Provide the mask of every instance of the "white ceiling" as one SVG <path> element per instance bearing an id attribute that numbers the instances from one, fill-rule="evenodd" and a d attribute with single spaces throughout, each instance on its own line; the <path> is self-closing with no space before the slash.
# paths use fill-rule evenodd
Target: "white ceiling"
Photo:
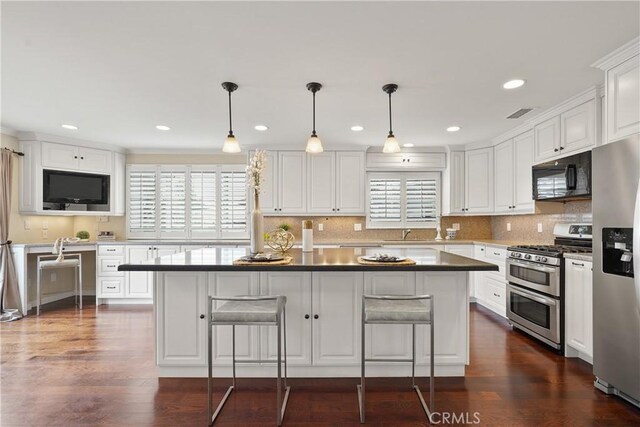
<path id="1" fill-rule="evenodd" d="M 234 96 L 234 130 L 240 144 L 270 147 L 279 144 L 305 144 L 311 125 L 311 96 L 304 84 L 315 80 L 326 86 L 317 94 L 317 130 L 327 146 L 343 144 L 382 145 L 387 132 L 387 99 L 380 86 L 393 81 L 401 86 L 394 96 L 394 130 L 400 142 L 418 146 L 469 143 L 490 138 L 524 121 L 504 119 L 519 107 L 534 106 L 544 109 L 602 81 L 603 74 L 589 65 L 639 34 L 639 2 L 520 2 L 300 3 L 68 2 L 2 2 L 2 126 L 16 130 L 43 132 L 124 146 L 133 149 L 220 149 L 227 131 L 227 98 L 219 83 L 230 79 L 241 86 Z M 527 80 L 525 87 L 506 92 L 501 83 L 516 76 Z M 80 126 L 78 132 L 61 129 L 63 122 Z M 262 133 L 253 130 L 255 124 L 267 124 L 270 130 Z M 444 131 L 451 124 L 463 127 L 457 134 Z M 359 123 L 366 129 L 356 134 L 348 128 Z M 172 127 L 168 133 L 154 129 L 158 123 Z"/>

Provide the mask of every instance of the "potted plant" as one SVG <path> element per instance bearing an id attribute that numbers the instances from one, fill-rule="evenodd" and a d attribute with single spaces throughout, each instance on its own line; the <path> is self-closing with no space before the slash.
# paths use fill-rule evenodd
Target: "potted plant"
<path id="1" fill-rule="evenodd" d="M 90 236 L 89 232 L 85 230 L 81 230 L 76 233 L 76 237 L 81 241 L 85 242 L 89 240 Z"/>

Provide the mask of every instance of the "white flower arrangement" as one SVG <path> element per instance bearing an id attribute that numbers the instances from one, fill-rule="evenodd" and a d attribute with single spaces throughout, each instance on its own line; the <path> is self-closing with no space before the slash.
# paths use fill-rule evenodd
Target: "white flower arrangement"
<path id="1" fill-rule="evenodd" d="M 248 177 L 247 184 L 249 188 L 253 189 L 256 195 L 260 193 L 263 182 L 263 174 L 267 163 L 266 152 L 263 150 L 256 150 L 247 167 L 246 166 L 247 179 Z"/>

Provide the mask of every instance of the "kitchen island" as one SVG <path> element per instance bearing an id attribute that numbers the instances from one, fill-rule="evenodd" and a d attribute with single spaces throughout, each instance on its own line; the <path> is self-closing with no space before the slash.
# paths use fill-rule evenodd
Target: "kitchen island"
<path id="1" fill-rule="evenodd" d="M 434 295 L 436 376 L 464 376 L 468 359 L 469 309 L 468 272 L 498 270 L 495 265 L 433 249 L 385 249 L 386 253 L 408 257 L 416 261 L 416 265 L 360 265 L 357 257 L 379 252 L 380 248 L 356 248 L 317 249 L 307 254 L 295 248 L 288 253 L 293 261 L 286 265 L 234 265 L 233 261 L 248 254 L 248 248 L 206 248 L 160 257 L 137 264 L 121 264 L 119 271 L 154 271 L 154 305 L 156 328 L 156 361 L 161 377 L 206 377 L 207 327 L 205 316 L 208 296 L 257 295 L 287 295 L 287 341 L 289 377 L 359 377 L 362 294 Z M 367 325 L 367 357 L 407 359 L 411 356 L 412 346 L 410 325 Z M 237 327 L 236 336 L 236 358 L 241 359 L 274 359 L 276 349 L 275 328 L 257 326 Z M 231 376 L 231 326 L 214 327 L 213 342 L 213 359 L 216 376 Z M 367 368 L 371 376 L 406 376 L 410 374 L 410 365 L 377 363 Z M 418 370 L 427 373 L 428 351 L 428 330 L 418 327 L 416 347 Z M 241 366 L 240 376 L 274 376 L 274 365 Z"/>

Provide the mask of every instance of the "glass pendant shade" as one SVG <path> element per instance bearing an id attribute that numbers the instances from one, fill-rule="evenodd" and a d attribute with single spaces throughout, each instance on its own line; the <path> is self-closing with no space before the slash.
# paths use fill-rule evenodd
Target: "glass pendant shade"
<path id="1" fill-rule="evenodd" d="M 306 152 L 311 153 L 320 153 L 324 151 L 323 148 L 322 143 L 320 139 L 317 135 L 311 135 L 307 142 L 306 148 Z"/>
<path id="2" fill-rule="evenodd" d="M 222 151 L 226 153 L 240 153 L 241 149 L 239 144 L 233 135 L 230 135 L 225 139 Z"/>
<path id="3" fill-rule="evenodd" d="M 383 148 L 383 153 L 397 153 L 401 151 L 399 143 L 397 139 L 393 135 L 389 135 L 385 141 Z"/>

